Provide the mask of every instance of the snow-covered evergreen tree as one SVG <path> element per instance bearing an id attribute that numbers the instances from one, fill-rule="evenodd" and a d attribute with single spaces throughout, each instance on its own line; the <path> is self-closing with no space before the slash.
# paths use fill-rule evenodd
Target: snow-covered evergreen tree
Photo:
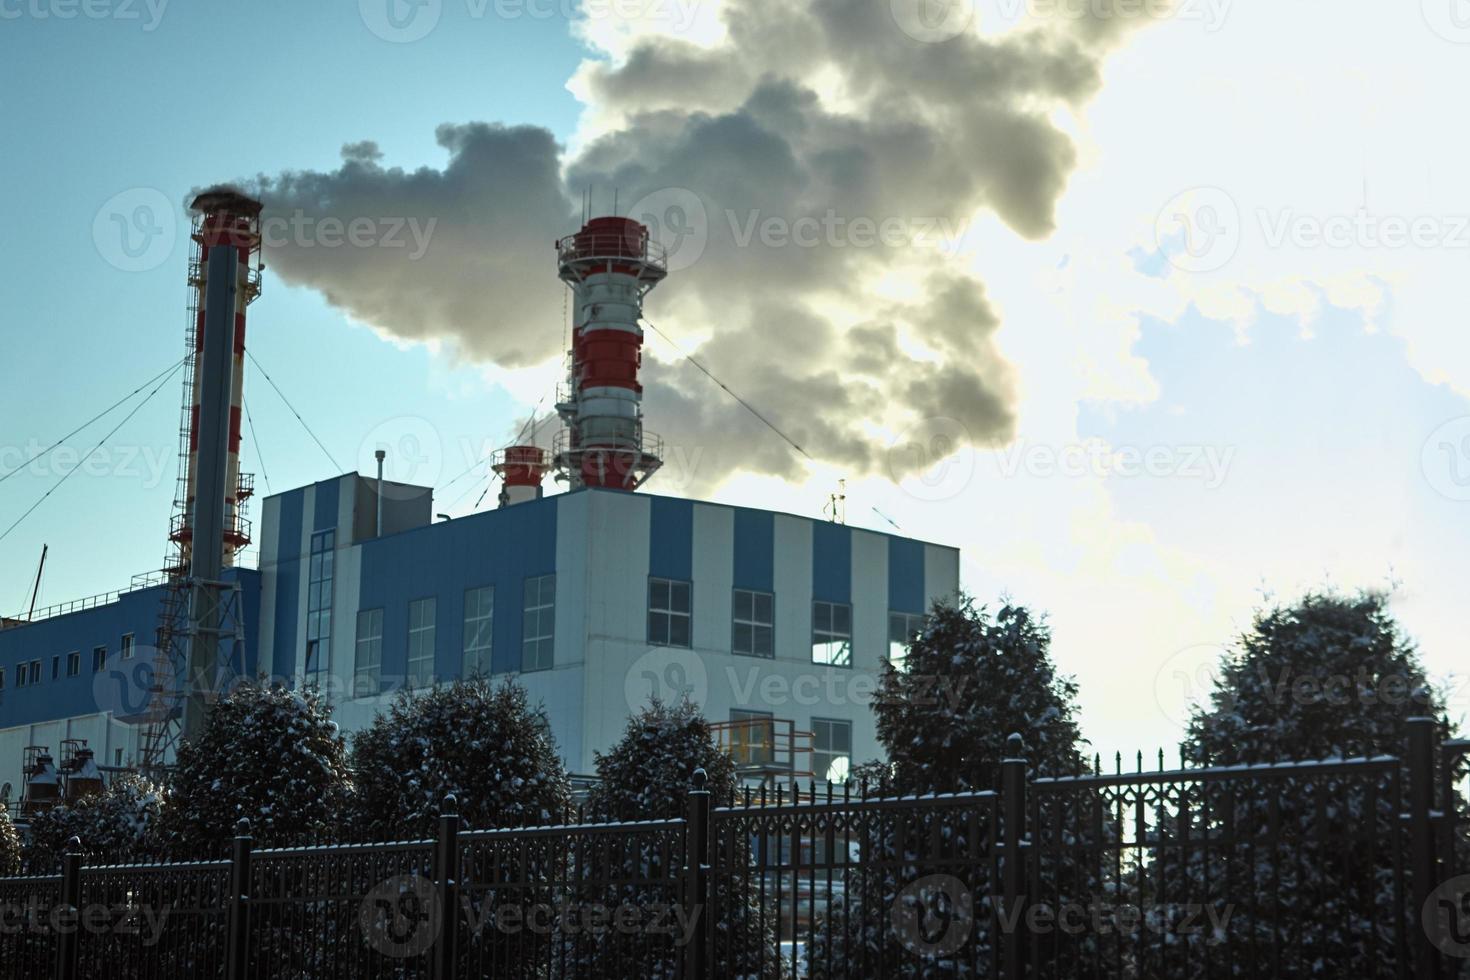
<path id="1" fill-rule="evenodd" d="M 1252 961 L 1280 962 L 1280 976 L 1389 976 L 1395 971 L 1395 932 L 1402 909 L 1392 887 L 1396 852 L 1399 814 L 1387 777 L 1352 776 L 1351 770 L 1330 778 L 1258 773 L 1191 788 L 1188 824 L 1176 810 L 1153 837 L 1155 859 L 1137 871 L 1137 891 L 1144 905 L 1157 897 L 1233 909 L 1224 935 L 1191 937 L 1188 962 L 1201 968 L 1207 954 L 1219 975 L 1232 975 L 1221 963 L 1234 962 L 1234 975 L 1247 975 Z M 1220 678 L 1209 705 L 1195 710 L 1188 729 L 1184 755 L 1194 765 L 1241 767 L 1291 761 L 1404 755 L 1409 717 L 1435 717 L 1442 738 L 1450 734 L 1442 700 L 1428 680 L 1416 650 L 1392 617 L 1383 594 L 1346 595 L 1313 593 L 1293 604 L 1263 610 L 1220 665 Z M 1185 961 L 1183 943 L 1138 961 L 1139 976 L 1172 977 Z M 1207 835 L 1219 842 L 1206 850 L 1198 845 Z M 1194 846 L 1176 849 L 1187 831 Z M 1231 953 L 1204 944 L 1229 942 Z"/>
<path id="2" fill-rule="evenodd" d="M 465 826 L 481 829 L 541 824 L 564 819 L 570 806 L 570 785 L 543 710 L 531 706 L 525 688 L 509 680 L 497 685 L 478 677 L 419 692 L 399 691 L 388 709 L 354 737 L 352 755 L 356 779 L 354 828 L 371 840 L 432 838 L 444 798 L 453 793 Z"/>
<path id="3" fill-rule="evenodd" d="M 30 874 L 51 874 L 59 869 L 67 840 L 78 837 L 89 864 L 120 864 L 146 861 L 158 857 L 157 840 L 163 797 L 161 789 L 137 773 L 116 775 L 102 793 L 60 803 L 35 815 L 30 823 L 25 862 Z"/>
<path id="4" fill-rule="evenodd" d="M 596 754 L 598 782 L 588 797 L 588 818 L 612 822 L 684 818 L 696 769 L 703 769 L 711 807 L 730 806 L 739 790 L 734 761 L 716 745 L 708 721 L 690 701 L 669 706 L 655 699 L 645 710 L 629 718 L 623 737 L 609 752 Z M 750 891 L 726 880 L 712 883 L 715 909 L 721 913 L 712 921 L 715 949 L 733 952 L 721 964 L 722 973 L 756 980 L 776 976 L 776 943 L 773 929 L 759 927 L 762 920 Z M 613 934 L 590 943 L 571 937 L 569 942 L 581 976 L 635 975 L 650 978 L 677 978 L 683 946 L 662 936 Z M 639 921 L 652 922 L 658 917 L 649 907 L 677 899 L 668 887 L 605 884 L 608 878 L 649 881 L 664 879 L 678 871 L 667 863 L 674 855 L 665 848 L 649 845 L 622 854 L 623 867 L 592 863 L 584 869 L 600 883 L 581 888 L 578 900 L 606 907 L 626 905 L 640 909 Z M 736 856 L 727 852 L 721 859 L 728 865 Z"/>
<path id="5" fill-rule="evenodd" d="M 900 670 L 889 665 L 874 705 L 878 735 L 889 760 L 855 767 L 853 774 L 867 797 L 995 790 L 1010 733 L 1022 734 L 1031 776 L 1077 775 L 1087 771 L 1076 716 L 1076 683 L 1058 673 L 1049 654 L 1050 634 L 1045 622 L 1025 607 L 1007 602 L 993 615 L 964 596 L 955 606 L 935 604 L 923 630 L 914 640 Z M 815 978 L 860 976 L 965 977 L 986 975 L 996 949 L 987 922 L 999 886 L 986 859 L 969 866 L 946 859 L 965 852 L 969 828 L 950 823 L 937 808 L 889 807 L 877 841 L 868 845 L 859 867 L 843 876 L 845 902 L 819 921 L 807 950 L 808 975 Z M 890 918 L 906 911 L 920 923 L 951 916 L 970 918 L 970 939 L 957 950 L 928 954 L 920 944 L 905 944 Z M 972 905 L 958 909 L 943 892 L 927 899 L 906 889 L 927 876 L 942 873 L 959 882 Z M 1090 877 L 1067 884 L 1068 899 L 1085 899 L 1076 892 L 1098 884 Z M 985 848 L 1000 828 L 981 825 Z M 1059 883 L 1042 882 L 1051 899 L 1058 898 Z"/>
<path id="6" fill-rule="evenodd" d="M 315 689 L 294 690 L 252 681 L 237 686 L 214 704 L 204 728 L 195 738 L 180 745 L 177 764 L 169 784 L 162 822 L 164 846 L 174 858 L 212 858 L 226 855 L 240 817 L 247 818 L 257 848 L 329 842 L 339 839 L 342 819 L 351 789 L 344 741 L 324 699 Z"/>
<path id="7" fill-rule="evenodd" d="M 683 817 L 694 770 L 704 768 L 713 806 L 728 806 L 733 801 L 738 783 L 733 759 L 716 745 L 709 724 L 697 707 L 686 700 L 676 705 L 667 705 L 655 699 L 648 708 L 630 717 L 621 740 L 606 753 L 597 752 L 595 766 L 599 782 L 589 792 L 587 803 L 588 818 L 608 822 Z"/>
<path id="8" fill-rule="evenodd" d="M 19 874 L 21 867 L 21 843 L 15 827 L 10 818 L 8 809 L 0 808 L 0 877 Z"/>

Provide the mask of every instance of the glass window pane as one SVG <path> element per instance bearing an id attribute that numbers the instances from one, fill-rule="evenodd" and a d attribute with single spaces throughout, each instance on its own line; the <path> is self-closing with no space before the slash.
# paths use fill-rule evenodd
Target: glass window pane
<path id="1" fill-rule="evenodd" d="M 772 611 L 773 597 L 768 593 L 757 593 L 755 597 L 755 621 L 767 624 L 772 624 Z"/>
<path id="2" fill-rule="evenodd" d="M 734 626 L 733 648 L 736 653 L 749 654 L 755 652 L 753 635 L 754 629 L 751 625 L 737 622 Z"/>
<path id="3" fill-rule="evenodd" d="M 650 607 L 658 609 L 669 609 L 669 584 L 666 580 L 654 579 L 650 583 Z"/>
<path id="4" fill-rule="evenodd" d="M 823 602 L 815 602 L 813 608 L 813 626 L 815 630 L 824 632 L 831 631 L 831 605 Z"/>
<path id="5" fill-rule="evenodd" d="M 768 657 L 773 656 L 772 630 L 771 626 L 755 626 L 753 636 L 753 653 L 759 656 Z"/>
<path id="6" fill-rule="evenodd" d="M 851 607 L 844 604 L 840 604 L 832 606 L 833 618 L 833 631 L 843 635 L 850 635 L 851 629 Z"/>
<path id="7" fill-rule="evenodd" d="M 734 618 L 749 620 L 753 614 L 754 596 L 752 592 L 737 589 L 734 593 L 733 612 Z"/>
<path id="8" fill-rule="evenodd" d="M 670 616 L 669 629 L 669 643 L 674 646 L 685 647 L 690 646 L 690 620 L 688 616 Z"/>
<path id="9" fill-rule="evenodd" d="M 666 615 L 650 611 L 649 618 L 648 633 L 649 642 L 655 644 L 668 644 L 669 636 Z"/>
<path id="10" fill-rule="evenodd" d="M 671 585 L 671 608 L 677 611 L 686 613 L 690 612 L 690 584 L 686 582 L 678 582 Z"/>

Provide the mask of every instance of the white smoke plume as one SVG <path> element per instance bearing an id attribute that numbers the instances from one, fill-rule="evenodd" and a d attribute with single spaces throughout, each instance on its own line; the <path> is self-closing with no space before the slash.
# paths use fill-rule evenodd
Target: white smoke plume
<path id="1" fill-rule="evenodd" d="M 266 246 L 274 275 L 315 289 L 351 316 L 397 338 L 447 341 L 466 358 L 514 369 L 547 363 L 562 354 L 562 285 L 555 279 L 552 240 L 577 228 L 584 188 L 595 188 L 597 213 L 607 213 L 616 187 L 620 212 L 649 223 L 670 250 L 671 275 L 645 307 L 649 319 L 820 461 L 857 476 L 887 469 L 894 477 L 926 461 L 886 452 L 898 433 L 940 418 L 976 446 L 1002 445 L 1014 433 L 1017 378 L 995 341 L 1001 319 L 958 251 L 970 222 L 994 216 L 1024 239 L 1046 236 L 1077 154 L 1054 117 L 1078 113 L 1100 84 L 1100 64 L 1129 21 L 1093 2 L 1089 15 L 1031 21 L 998 35 L 928 36 L 902 15 L 903 0 L 729 0 L 718 9 L 722 36 L 709 43 L 645 32 L 585 63 L 572 84 L 587 108 L 576 150 L 561 148 L 548 130 L 477 122 L 438 127 L 447 164 L 410 171 L 386 166 L 372 141 L 348 145 L 338 170 L 265 175 L 250 184 L 278 220 L 369 219 L 382 229 L 397 219 L 430 230 L 418 256 L 406 231 L 404 247 L 324 247 L 297 234 L 276 235 Z M 698 483 L 709 487 L 737 469 L 799 479 L 807 462 L 674 350 L 649 336 L 644 371 L 648 428 L 699 461 Z"/>

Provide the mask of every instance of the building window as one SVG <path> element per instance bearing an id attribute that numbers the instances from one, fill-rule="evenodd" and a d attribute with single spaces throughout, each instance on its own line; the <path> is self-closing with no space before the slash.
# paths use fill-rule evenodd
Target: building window
<path id="1" fill-rule="evenodd" d="M 0 668 L 0 690 L 3 690 L 5 685 L 5 673 L 4 668 Z"/>
<path id="2" fill-rule="evenodd" d="M 852 722 L 845 720 L 813 718 L 812 722 L 813 732 L 813 769 L 816 779 L 832 783 L 845 783 L 850 772 L 852 747 Z"/>
<path id="3" fill-rule="evenodd" d="M 889 611 L 889 660 L 896 665 L 902 664 L 906 658 L 911 644 L 916 635 L 923 630 L 926 619 L 924 615 Z"/>
<path id="4" fill-rule="evenodd" d="M 311 537 L 308 586 L 307 643 L 306 676 L 310 678 L 329 669 L 335 549 L 335 530 L 315 532 Z"/>
<path id="5" fill-rule="evenodd" d="M 814 663 L 835 666 L 851 667 L 851 606 L 846 604 L 815 601 L 813 606 L 812 659 Z"/>
<path id="6" fill-rule="evenodd" d="M 432 683 L 435 663 L 435 636 L 436 598 L 430 597 L 409 602 L 408 658 L 408 685 L 413 688 L 427 687 Z"/>
<path id="7" fill-rule="evenodd" d="M 736 654 L 769 658 L 773 657 L 773 596 L 769 593 L 738 589 L 733 593 L 733 618 L 732 651 Z"/>
<path id="8" fill-rule="evenodd" d="M 354 697 L 367 697 L 377 695 L 381 689 L 382 642 L 383 634 L 383 609 L 359 610 L 357 620 L 354 677 Z"/>
<path id="9" fill-rule="evenodd" d="M 26 686 L 27 680 L 27 668 L 26 664 L 22 663 L 17 665 L 16 670 L 16 687 L 19 688 Z"/>
<path id="10" fill-rule="evenodd" d="M 51 666 L 51 679 L 54 681 L 58 679 L 60 675 L 60 669 L 61 659 L 60 655 L 53 655 Z"/>
<path id="11" fill-rule="evenodd" d="M 524 587 L 523 644 L 522 671 L 548 669 L 553 666 L 554 648 L 555 575 L 526 578 Z"/>
<path id="12" fill-rule="evenodd" d="M 120 640 L 120 655 L 122 659 L 131 659 L 133 655 L 134 645 L 134 635 L 130 633 L 123 634 Z"/>
<path id="13" fill-rule="evenodd" d="M 689 582 L 650 578 L 649 587 L 648 642 L 657 645 L 687 647 L 691 646 L 691 587 Z"/>
<path id="14" fill-rule="evenodd" d="M 81 667 L 81 656 L 79 651 L 73 651 L 68 654 L 67 661 L 67 676 L 79 676 Z"/>
<path id="15" fill-rule="evenodd" d="M 731 729 L 730 756 L 737 766 L 769 765 L 774 759 L 774 716 L 768 712 L 735 709 L 730 712 Z"/>
<path id="16" fill-rule="evenodd" d="M 42 679 L 41 670 L 41 660 L 32 660 L 30 664 L 29 681 L 32 685 L 40 683 Z"/>
<path id="17" fill-rule="evenodd" d="M 98 646 L 93 648 L 93 660 L 92 665 L 94 673 L 102 671 L 105 666 L 107 655 L 107 648 L 104 646 Z"/>
<path id="18" fill-rule="evenodd" d="M 489 586 L 467 590 L 465 594 L 462 676 L 488 675 L 492 672 L 491 657 L 493 634 L 493 610 L 494 588 Z"/>

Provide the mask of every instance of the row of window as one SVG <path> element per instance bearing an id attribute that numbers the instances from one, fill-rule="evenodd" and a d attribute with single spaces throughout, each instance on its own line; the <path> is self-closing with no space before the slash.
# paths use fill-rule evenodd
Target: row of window
<path id="1" fill-rule="evenodd" d="M 31 687 L 42 683 L 44 679 L 43 662 L 39 659 L 19 662 L 14 669 L 15 688 Z M 80 651 L 72 651 L 65 656 L 65 673 L 68 678 L 80 675 L 82 670 L 82 657 Z M 106 663 L 108 647 L 98 646 L 92 650 L 92 672 L 102 672 Z M 131 659 L 134 649 L 133 634 L 124 634 L 121 638 L 119 648 L 121 659 Z M 50 662 L 50 679 L 54 681 L 60 679 L 63 665 L 62 655 L 54 655 Z M 6 671 L 0 666 L 0 691 L 6 687 Z"/>
<path id="2" fill-rule="evenodd" d="M 522 625 L 522 672 L 542 670 L 553 667 L 555 604 L 555 575 L 528 577 L 523 584 Z M 494 587 L 471 588 L 465 592 L 462 641 L 462 675 L 491 674 L 494 618 Z M 437 627 L 437 599 L 428 597 L 409 602 L 406 642 L 407 652 L 407 682 L 410 687 L 421 688 L 433 683 Z M 381 688 L 384 610 L 380 607 L 358 611 L 353 691 L 359 696 L 375 695 Z"/>
<path id="3" fill-rule="evenodd" d="M 555 607 L 555 575 L 526 578 L 522 592 L 522 672 L 544 670 L 553 667 Z M 691 582 L 654 578 L 649 581 L 648 643 L 686 648 L 692 645 Z M 733 593 L 731 650 L 737 655 L 774 658 L 774 595 L 764 592 L 736 588 Z M 486 586 L 466 590 L 463 611 L 462 676 L 492 673 L 494 587 Z M 409 602 L 406 641 L 408 686 L 418 688 L 433 683 L 437 629 L 437 600 L 432 596 Z M 815 601 L 812 607 L 812 661 L 823 665 L 851 667 L 852 613 L 850 604 Z M 358 611 L 354 687 L 359 697 L 375 694 L 381 689 L 384 610 L 380 607 Z M 923 628 L 924 616 L 893 611 L 889 615 L 889 657 L 896 662 L 901 662 L 913 637 Z M 308 673 L 316 663 L 314 634 L 323 641 L 330 633 L 328 600 L 324 620 L 308 626 Z M 330 582 L 330 562 L 322 566 L 322 575 Z"/>
<path id="4" fill-rule="evenodd" d="M 690 648 L 692 642 L 691 582 L 654 578 L 649 583 L 647 640 L 651 644 Z M 736 588 L 733 593 L 731 650 L 736 655 L 774 658 L 774 596 L 770 593 Z M 851 666 L 852 605 L 818 600 L 812 603 L 812 663 L 834 666 Z M 889 612 L 889 658 L 900 663 L 915 635 L 923 629 L 924 617 L 920 614 Z"/>

